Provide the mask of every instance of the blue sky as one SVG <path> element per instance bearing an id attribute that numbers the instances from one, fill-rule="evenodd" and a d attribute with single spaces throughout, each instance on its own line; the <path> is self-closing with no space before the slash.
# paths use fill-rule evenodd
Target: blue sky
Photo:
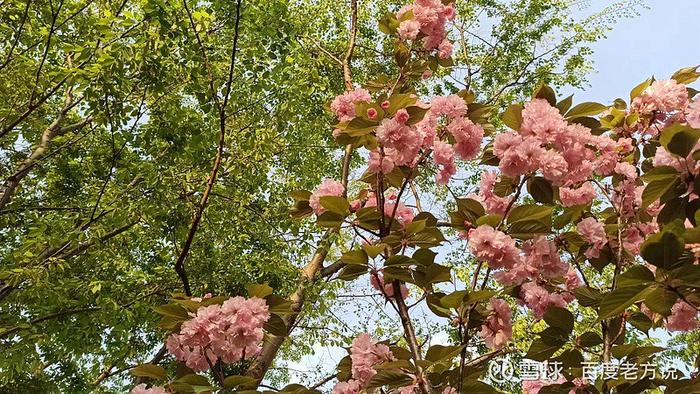
<path id="1" fill-rule="evenodd" d="M 628 92 L 636 85 L 652 75 L 660 79 L 669 77 L 675 71 L 683 67 L 700 64 L 700 0 L 645 0 L 650 9 L 642 9 L 639 17 L 620 20 L 606 39 L 596 43 L 591 47 L 596 51 L 592 58 L 595 62 L 596 71 L 589 76 L 591 88 L 575 92 L 575 102 L 590 101 L 609 102 L 618 97 L 628 98 Z M 594 1 L 594 9 L 611 1 Z"/>

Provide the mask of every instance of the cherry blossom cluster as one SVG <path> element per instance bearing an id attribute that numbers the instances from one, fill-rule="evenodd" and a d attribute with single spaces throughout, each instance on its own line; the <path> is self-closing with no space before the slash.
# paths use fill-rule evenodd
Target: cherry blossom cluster
<path id="1" fill-rule="evenodd" d="M 627 147 L 621 142 L 617 142 L 606 136 L 597 136 L 592 134 L 590 129 L 578 123 L 569 124 L 556 107 L 551 106 L 545 99 L 536 98 L 525 105 L 522 111 L 522 122 L 519 131 L 503 133 L 496 136 L 493 146 L 493 152 L 500 160 L 499 167 L 503 174 L 512 178 L 541 171 L 543 177 L 559 187 L 560 200 L 565 207 L 591 203 L 596 196 L 596 191 L 588 181 L 592 175 L 606 176 L 612 173 L 618 160 L 618 156 Z"/>
<path id="2" fill-rule="evenodd" d="M 316 214 L 319 215 L 323 214 L 326 210 L 320 203 L 320 198 L 326 196 L 337 196 L 339 197 L 343 195 L 345 191 L 345 187 L 341 183 L 331 179 L 325 179 L 317 188 L 311 195 L 309 199 L 309 205 Z"/>
<path id="3" fill-rule="evenodd" d="M 491 269 L 495 271 L 494 278 L 504 286 L 520 285 L 520 300 L 531 309 L 536 318 L 542 318 L 550 306 L 565 307 L 567 303 L 572 301 L 574 297 L 572 291 L 582 285 L 580 278 L 574 269 L 567 263 L 561 260 L 556 244 L 545 237 L 539 236 L 524 242 L 521 249 L 517 247 L 515 240 L 506 234 L 485 224 L 471 230 L 465 235 L 468 240 L 471 251 L 479 260 L 486 261 Z M 563 279 L 563 285 L 556 285 L 552 279 Z"/>
<path id="4" fill-rule="evenodd" d="M 512 336 L 512 314 L 509 306 L 503 299 L 491 298 L 488 310 L 489 314 L 481 328 L 479 334 L 484 340 L 487 346 L 492 349 L 499 349 L 505 346 Z"/>
<path id="5" fill-rule="evenodd" d="M 454 2 L 444 6 L 441 0 L 417 0 L 412 4 L 406 5 L 397 12 L 396 16 L 400 23 L 398 30 L 400 38 L 404 40 L 418 41 L 422 41 L 424 49 L 429 50 L 437 50 L 439 58 L 446 59 L 452 55 L 453 47 L 452 42 L 447 38 L 446 23 L 454 18 L 455 14 Z"/>
<path id="6" fill-rule="evenodd" d="M 555 384 L 562 384 L 568 382 L 567 378 L 561 377 L 557 381 L 542 380 L 524 380 L 522 384 L 523 394 L 538 394 L 543 387 Z M 580 378 L 576 378 L 571 381 L 575 387 L 571 388 L 568 394 L 577 394 L 577 389 L 585 388 L 589 386 L 585 381 Z M 579 392 L 585 392 L 583 391 L 578 391 Z"/>
<path id="7" fill-rule="evenodd" d="M 690 100 L 686 86 L 672 79 L 654 81 L 637 96 L 632 101 L 630 110 L 640 114 L 644 121 L 636 123 L 631 126 L 626 125 L 621 131 L 629 133 L 635 131 L 639 131 L 646 135 L 655 136 L 665 127 L 675 122 L 682 123 L 687 122 L 691 127 L 700 128 L 700 98 L 696 97 L 694 101 Z"/>
<path id="8" fill-rule="evenodd" d="M 332 391 L 333 394 L 356 394 L 366 387 L 367 384 L 373 376 L 377 374 L 375 366 L 382 363 L 394 360 L 394 356 L 388 346 L 376 342 L 368 333 L 362 333 L 353 340 L 350 351 L 352 379 L 346 382 L 340 382 L 335 385 Z"/>
<path id="9" fill-rule="evenodd" d="M 142 383 L 132 388 L 132 389 L 129 394 L 168 394 L 169 392 L 164 388 L 160 386 L 153 386 L 150 388 L 146 388 L 146 384 Z"/>
<path id="10" fill-rule="evenodd" d="M 264 299 L 253 297 L 248 299 L 238 296 L 229 299 L 221 305 L 213 305 L 200 307 L 190 320 L 183 323 L 178 334 L 174 333 L 169 336 L 166 343 L 168 351 L 194 371 L 204 371 L 219 360 L 225 363 L 233 363 L 245 358 L 257 355 L 260 350 L 260 343 L 264 334 L 263 327 L 270 316 L 267 305 Z"/>

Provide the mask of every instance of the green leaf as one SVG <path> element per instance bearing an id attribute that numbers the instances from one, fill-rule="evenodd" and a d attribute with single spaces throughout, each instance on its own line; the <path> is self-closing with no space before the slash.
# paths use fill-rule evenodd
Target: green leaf
<path id="1" fill-rule="evenodd" d="M 682 68 L 674 73 L 671 78 L 680 84 L 689 84 L 696 81 L 700 76 L 700 72 L 696 71 L 700 66 L 693 67 L 688 67 Z"/>
<path id="2" fill-rule="evenodd" d="M 635 98 L 641 94 L 647 87 L 651 85 L 652 81 L 652 79 L 650 78 L 636 86 L 630 93 L 630 102 L 632 102 L 634 98 Z"/>
<path id="3" fill-rule="evenodd" d="M 414 220 L 405 227 L 406 234 L 413 234 L 418 233 L 422 231 L 426 228 L 426 221 L 424 220 Z"/>
<path id="4" fill-rule="evenodd" d="M 522 122 L 522 109 L 523 109 L 521 105 L 514 104 L 509 106 L 505 112 L 501 115 L 501 119 L 506 126 L 513 130 L 519 130 Z"/>
<path id="5" fill-rule="evenodd" d="M 686 125 L 682 125 L 678 123 L 675 123 L 664 128 L 660 134 L 659 141 L 666 149 L 668 151 L 683 158 L 688 156 L 700 138 L 700 129 L 696 129 Z"/>
<path id="6" fill-rule="evenodd" d="M 552 88 L 545 84 L 541 84 L 535 91 L 534 98 L 541 98 L 546 100 L 553 107 L 557 107 L 557 101 L 555 92 Z"/>
<path id="7" fill-rule="evenodd" d="M 654 323 L 644 313 L 640 312 L 635 312 L 628 317 L 627 320 L 631 325 L 643 332 L 648 333 Z"/>
<path id="8" fill-rule="evenodd" d="M 166 370 L 162 367 L 158 365 L 150 364 L 143 364 L 135 367 L 130 370 L 131 374 L 135 376 L 141 377 L 145 377 L 160 380 L 165 380 L 167 376 Z"/>
<path id="9" fill-rule="evenodd" d="M 340 226 L 343 222 L 345 218 L 344 216 L 330 211 L 326 211 L 317 217 L 316 224 L 321 227 L 328 228 L 335 228 Z"/>
<path id="10" fill-rule="evenodd" d="M 386 386 L 389 388 L 395 388 L 409 385 L 413 381 L 412 377 L 405 373 L 396 371 L 388 370 L 381 370 L 375 375 L 371 378 L 367 385 L 367 389 L 371 389 Z"/>
<path id="11" fill-rule="evenodd" d="M 167 305 L 157 306 L 152 309 L 157 313 L 164 316 L 182 320 L 187 320 L 190 318 L 186 309 L 181 306 L 177 304 L 165 304 Z"/>
<path id="12" fill-rule="evenodd" d="M 565 331 L 572 332 L 574 325 L 574 317 L 571 312 L 564 308 L 554 307 L 550 307 L 547 311 L 544 316 L 545 321 L 549 326 L 564 329 Z"/>
<path id="13" fill-rule="evenodd" d="M 339 274 L 338 278 L 346 281 L 350 281 L 368 272 L 368 267 L 364 265 L 358 265 L 352 264 L 354 265 L 348 265 L 343 268 Z"/>
<path id="14" fill-rule="evenodd" d="M 557 104 L 557 108 L 559 109 L 560 114 L 564 115 L 571 107 L 573 103 L 573 94 L 572 94 L 558 102 Z"/>
<path id="15" fill-rule="evenodd" d="M 603 340 L 600 335 L 594 332 L 586 332 L 579 336 L 578 342 L 581 346 L 587 348 L 599 345 L 603 343 Z"/>
<path id="16" fill-rule="evenodd" d="M 264 327 L 265 331 L 273 335 L 282 337 L 287 335 L 288 331 L 286 326 L 282 318 L 275 314 L 270 314 L 270 318 L 265 322 Z"/>
<path id="17" fill-rule="evenodd" d="M 340 260 L 347 264 L 353 264 L 366 265 L 368 262 L 368 256 L 365 250 L 360 249 L 356 249 L 345 253 L 341 256 Z"/>
<path id="18" fill-rule="evenodd" d="M 451 346 L 433 345 L 428 349 L 426 354 L 425 359 L 434 363 L 449 361 L 453 358 L 460 353 L 464 346 L 457 345 Z"/>
<path id="19" fill-rule="evenodd" d="M 363 136 L 372 132 L 378 127 L 379 123 L 375 121 L 366 119 L 362 117 L 356 117 L 348 123 L 344 130 L 347 134 L 353 137 Z"/>
<path id="20" fill-rule="evenodd" d="M 245 388 L 249 388 L 256 383 L 256 379 L 251 377 L 239 375 L 233 375 L 225 378 L 223 383 L 223 387 L 227 389 Z"/>
<path id="21" fill-rule="evenodd" d="M 647 285 L 638 285 L 636 286 L 629 286 L 616 289 L 609 293 L 605 294 L 600 304 L 598 322 L 621 314 L 631 305 L 645 298 L 654 288 Z"/>
<path id="22" fill-rule="evenodd" d="M 210 384 L 209 380 L 205 376 L 194 374 L 188 374 L 179 378 L 174 381 L 180 383 L 185 383 L 194 386 L 209 386 Z"/>
<path id="23" fill-rule="evenodd" d="M 297 190 L 289 192 L 289 196 L 295 200 L 296 201 L 309 201 L 310 197 L 312 193 L 308 191 L 304 190 Z"/>
<path id="24" fill-rule="evenodd" d="M 332 212 L 342 216 L 347 216 L 349 213 L 349 204 L 346 198 L 335 196 L 322 196 L 319 200 L 320 204 L 329 212 Z"/>
<path id="25" fill-rule="evenodd" d="M 671 268 L 683 252 L 685 244 L 682 235 L 683 225 L 678 223 L 677 227 L 672 225 L 681 221 L 677 221 L 665 226 L 661 232 L 652 235 L 641 245 L 641 256 L 648 262 L 660 268 L 668 269 Z"/>
<path id="26" fill-rule="evenodd" d="M 656 288 L 644 299 L 644 304 L 654 312 L 666 317 L 671 314 L 671 309 L 678 299 L 678 296 L 674 292 L 661 288 Z"/>
<path id="27" fill-rule="evenodd" d="M 648 268 L 643 265 L 634 265 L 628 269 L 618 277 L 617 282 L 618 287 L 634 286 L 643 285 L 647 285 L 655 281 L 654 275 Z"/>
<path id="28" fill-rule="evenodd" d="M 551 358 L 562 346 L 564 344 L 554 344 L 554 345 L 545 343 L 542 338 L 536 338 L 532 343 L 525 357 L 526 358 L 536 361 L 544 361 Z"/>
<path id="29" fill-rule="evenodd" d="M 551 183 L 545 179 L 541 177 L 535 177 L 528 180 L 527 185 L 527 189 L 529 193 L 535 201 L 546 204 L 552 204 L 554 196 L 554 191 Z"/>
<path id="30" fill-rule="evenodd" d="M 593 288 L 587 287 L 580 287 L 574 290 L 574 294 L 581 305 L 587 307 L 598 307 L 603 297 L 599 290 Z"/>
<path id="31" fill-rule="evenodd" d="M 642 209 L 647 207 L 654 202 L 660 199 L 665 194 L 669 191 L 673 189 L 680 184 L 680 176 L 670 176 L 668 178 L 651 182 L 645 187 L 642 193 Z"/>
<path id="32" fill-rule="evenodd" d="M 566 115 L 567 118 L 573 118 L 580 117 L 597 115 L 603 112 L 609 108 L 609 107 L 599 103 L 591 102 L 584 102 L 573 107 Z"/>
<path id="33" fill-rule="evenodd" d="M 522 221 L 538 221 L 551 228 L 552 219 L 551 218 L 553 207 L 534 205 L 520 205 L 512 208 L 507 218 L 509 224 L 516 223 Z"/>
<path id="34" fill-rule="evenodd" d="M 519 221 L 512 224 L 508 227 L 508 233 L 511 237 L 524 240 L 533 238 L 538 235 L 542 235 L 551 233 L 551 226 L 547 226 L 546 224 L 539 221 L 531 220 L 526 220 L 522 221 Z"/>
<path id="35" fill-rule="evenodd" d="M 497 228 L 500 223 L 501 223 L 502 217 L 501 215 L 495 214 L 490 214 L 480 217 L 475 223 L 477 227 L 485 224 L 490 226 L 494 228 Z"/>
<path id="36" fill-rule="evenodd" d="M 269 285 L 265 284 L 250 284 L 246 285 L 246 289 L 250 297 L 264 298 L 273 293 L 273 289 Z"/>

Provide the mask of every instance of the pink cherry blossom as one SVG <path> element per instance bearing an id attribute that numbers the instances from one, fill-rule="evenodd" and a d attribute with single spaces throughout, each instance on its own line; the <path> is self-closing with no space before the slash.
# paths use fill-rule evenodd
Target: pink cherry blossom
<path id="1" fill-rule="evenodd" d="M 679 84 L 674 80 L 656 80 L 649 86 L 638 96 L 632 101 L 631 108 L 636 111 L 646 114 L 649 114 L 655 111 L 668 112 L 679 111 L 683 111 L 688 104 L 688 94 L 685 85 Z"/>
<path id="2" fill-rule="evenodd" d="M 134 387 L 130 392 L 130 394 L 167 394 L 168 392 L 165 388 L 158 386 L 151 386 L 153 387 L 147 389 L 145 384 L 142 383 Z"/>
<path id="3" fill-rule="evenodd" d="M 346 122 L 351 120 L 356 116 L 355 109 L 355 104 L 362 102 L 371 102 L 371 97 L 368 91 L 362 88 L 358 88 L 354 90 L 346 92 L 343 94 L 338 96 L 332 101 L 330 106 L 331 110 L 341 122 Z"/>
<path id="4" fill-rule="evenodd" d="M 672 306 L 671 313 L 666 319 L 666 328 L 670 331 L 690 331 L 696 329 L 698 326 L 698 311 L 683 300 L 679 300 Z"/>
<path id="5" fill-rule="evenodd" d="M 166 345 L 168 351 L 181 361 L 185 362 L 186 366 L 196 371 L 202 371 L 206 370 L 220 359 L 226 363 L 233 363 L 243 358 L 255 356 L 260 350 L 259 344 L 264 336 L 263 326 L 269 318 L 268 307 L 265 300 L 255 297 L 248 299 L 241 297 L 234 297 L 227 300 L 221 306 L 216 304 L 199 308 L 192 318 L 181 325 L 180 332 L 172 334 L 167 338 Z"/>
<path id="6" fill-rule="evenodd" d="M 353 340 L 351 348 L 352 374 L 353 379 L 356 380 L 359 386 L 364 386 L 377 372 L 373 367 L 378 364 L 389 361 L 394 359 L 393 355 L 388 347 L 383 344 L 379 344 L 370 336 L 366 333 L 362 333 Z"/>
<path id="7" fill-rule="evenodd" d="M 700 128 L 700 96 L 696 96 L 694 100 L 690 102 L 686 110 L 685 115 L 686 120 L 688 125 L 694 128 Z"/>
<path id="8" fill-rule="evenodd" d="M 422 144 L 423 137 L 415 127 L 406 125 L 404 119 L 408 119 L 408 113 L 399 111 L 395 118 L 385 118 L 376 130 L 376 134 L 379 141 L 385 148 L 390 148 L 395 150 L 394 161 L 396 165 L 413 165 Z"/>
<path id="9" fill-rule="evenodd" d="M 580 221 L 576 226 L 577 230 L 586 242 L 590 245 L 584 254 L 589 258 L 597 258 L 601 249 L 607 244 L 607 238 L 604 225 L 596 220 L 595 218 L 589 217 Z"/>
<path id="10" fill-rule="evenodd" d="M 552 278 L 561 277 L 565 275 L 569 268 L 569 264 L 562 262 L 556 246 L 554 242 L 550 241 L 545 236 L 539 236 L 527 242 L 523 246 L 523 250 L 525 254 L 525 263 L 534 268 L 545 278 Z"/>
<path id="11" fill-rule="evenodd" d="M 463 116 L 459 116 L 451 120 L 447 127 L 448 132 L 455 138 L 455 149 L 458 156 L 463 160 L 470 160 L 475 158 L 478 154 L 480 150 L 484 132 L 483 128 L 479 125 L 474 123 L 469 119 Z"/>
<path id="12" fill-rule="evenodd" d="M 414 20 L 407 20 L 400 23 L 398 30 L 399 35 L 402 39 L 407 40 L 413 40 L 417 37 L 420 32 L 421 25 L 418 21 Z"/>
<path id="13" fill-rule="evenodd" d="M 453 45 L 451 41 L 447 39 L 443 39 L 439 45 L 438 48 L 438 56 L 442 59 L 446 59 L 450 57 L 451 57 L 453 49 Z"/>
<path id="14" fill-rule="evenodd" d="M 593 186 L 590 182 L 585 182 L 579 188 L 569 187 L 563 187 L 559 189 L 560 199 L 564 207 L 570 207 L 572 206 L 589 204 L 593 201 L 597 194 Z"/>
<path id="15" fill-rule="evenodd" d="M 482 225 L 474 229 L 470 230 L 468 234 L 469 245 L 472 252 L 478 259 L 486 261 L 492 269 L 512 269 L 514 265 L 520 261 L 520 250 L 516 247 L 515 240 L 504 233 L 494 229 L 488 225 Z"/>
<path id="16" fill-rule="evenodd" d="M 323 207 L 320 202 L 320 198 L 326 196 L 342 196 L 345 191 L 344 186 L 340 182 L 330 179 L 325 179 L 318 188 L 314 191 L 310 197 L 309 202 L 310 206 L 317 215 L 320 215 L 327 210 Z"/>
<path id="17" fill-rule="evenodd" d="M 558 109 L 552 106 L 544 99 L 538 98 L 531 101 L 525 105 L 522 111 L 522 121 L 520 131 L 523 136 L 534 135 L 543 140 L 549 142 L 554 142 L 557 135 L 567 128 L 567 124 L 563 116 L 559 113 Z"/>
<path id="18" fill-rule="evenodd" d="M 561 295 L 556 293 L 549 293 L 545 288 L 540 286 L 534 282 L 526 282 L 521 287 L 520 296 L 522 300 L 532 311 L 536 319 L 541 319 L 550 307 L 553 306 L 564 308 L 566 307 L 567 303 Z"/>
<path id="19" fill-rule="evenodd" d="M 448 183 L 450 179 L 456 172 L 456 167 L 454 161 L 455 150 L 449 143 L 441 141 L 434 142 L 433 151 L 433 159 L 439 170 L 437 177 L 437 184 L 444 185 Z"/>
<path id="20" fill-rule="evenodd" d="M 500 349 L 509 341 L 512 336 L 512 324 L 511 320 L 512 316 L 510 308 L 504 300 L 493 298 L 490 300 L 489 315 L 482 326 L 479 334 L 484 340 L 487 346 L 492 349 Z"/>
<path id="21" fill-rule="evenodd" d="M 485 206 L 488 212 L 494 214 L 504 214 L 512 198 L 499 196 L 494 193 L 494 188 L 497 182 L 498 174 L 495 172 L 484 171 L 486 172 L 482 172 L 480 181 L 479 192 L 476 199 L 481 201 Z"/>
<path id="22" fill-rule="evenodd" d="M 332 394 L 358 394 L 361 392 L 361 388 L 360 383 L 356 380 L 351 379 L 347 382 L 338 382 L 332 390 Z"/>
<path id="23" fill-rule="evenodd" d="M 377 173 L 387 174 L 391 172 L 394 168 L 395 164 L 392 158 L 382 153 L 379 149 L 375 149 L 369 153 L 368 169 L 370 172 Z"/>

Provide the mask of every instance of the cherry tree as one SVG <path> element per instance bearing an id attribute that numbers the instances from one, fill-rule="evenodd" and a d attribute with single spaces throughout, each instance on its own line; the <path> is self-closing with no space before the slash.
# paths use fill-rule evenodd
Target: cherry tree
<path id="1" fill-rule="evenodd" d="M 617 99 L 609 105 L 589 102 L 574 104 L 572 96 L 558 100 L 553 89 L 543 83 L 526 102 L 513 104 L 503 111 L 477 100 L 477 93 L 465 90 L 450 95 L 425 97 L 416 90 L 443 67 L 450 67 L 453 48 L 447 27 L 456 10 L 450 1 L 418 0 L 379 20 L 379 30 L 395 39 L 396 74 L 354 83 L 350 66 L 356 29 L 353 17 L 350 44 L 342 62 L 346 89 L 328 105 L 338 122 L 328 129 L 344 151 L 339 179 L 325 179 L 315 190 L 294 192 L 293 217 L 312 221 L 327 232 L 320 247 L 302 273 L 302 282 L 293 294 L 284 296 L 265 284 L 248 286 L 248 298 L 208 295 L 197 298 L 175 295 L 172 303 L 154 308 L 163 318 L 167 350 L 180 365 L 176 376 L 169 376 L 161 365 L 145 364 L 131 370 L 136 376 L 152 379 L 135 387 L 131 393 L 152 393 L 257 389 L 302 309 L 306 287 L 318 277 L 353 281 L 364 277 L 382 297 L 403 329 L 401 341 L 392 344 L 368 332 L 357 336 L 336 371 L 333 394 L 368 392 L 419 393 L 499 392 L 485 372 L 489 361 L 518 351 L 511 343 L 514 310 L 523 310 L 542 323 L 524 357 L 536 361 L 558 361 L 564 368 L 559 379 L 523 382 L 525 393 L 634 393 L 661 387 L 670 392 L 697 386 L 695 378 L 642 377 L 634 380 L 586 377 L 584 363 L 610 363 L 613 359 L 640 364 L 650 362 L 663 348 L 635 343 L 630 333 L 648 333 L 653 327 L 681 333 L 698 328 L 700 235 L 697 225 L 700 146 L 700 102 L 689 85 L 700 76 L 696 68 L 684 68 L 666 80 L 649 79 L 632 89 L 629 100 Z M 425 211 L 415 187 L 416 180 L 433 179 L 438 188 L 450 184 L 464 164 L 480 177 L 477 191 L 445 202 L 450 212 Z M 476 262 L 468 281 L 455 280 L 450 267 L 436 262 L 437 249 L 450 233 L 466 244 Z M 428 347 L 416 331 L 410 310 L 424 306 L 456 332 L 454 341 Z M 353 240 L 337 262 L 323 265 L 330 248 L 339 232 Z M 367 159 L 362 171 L 349 171 L 353 153 Z M 317 388 L 288 385 L 283 392 L 317 392 Z M 227 376 L 221 364 L 238 366 L 240 373 Z M 582 312 L 595 314 L 593 320 L 583 318 Z"/>

